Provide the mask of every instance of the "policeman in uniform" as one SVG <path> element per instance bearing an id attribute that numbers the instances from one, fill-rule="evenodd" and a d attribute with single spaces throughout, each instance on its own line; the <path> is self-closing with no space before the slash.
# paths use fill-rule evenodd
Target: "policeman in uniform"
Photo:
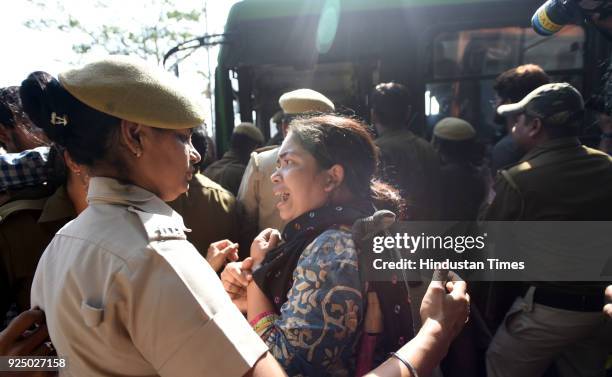
<path id="1" fill-rule="evenodd" d="M 69 221 L 76 217 L 77 214 L 64 184 L 50 196 L 36 199 L 25 199 L 12 201 L 0 207 L 0 272 L 1 276 L 0 281 L 7 284 L 2 290 L 3 293 L 0 300 L 0 313 L 4 316 L 11 304 L 15 304 L 18 312 L 28 309 L 30 305 L 30 289 L 38 261 L 42 253 L 58 230 Z"/>
<path id="2" fill-rule="evenodd" d="M 239 216 L 236 199 L 230 192 L 217 183 L 200 173 L 196 173 L 190 183 L 189 191 L 174 201 L 167 203 L 184 218 L 185 225 L 192 231 L 187 233 L 187 239 L 194 245 L 201 255 L 206 256 L 211 243 L 225 239 L 237 242 L 242 246 L 239 250 L 242 259 L 249 256 L 249 249 L 252 239 L 245 239 L 241 233 Z M 206 221 L 202 219 L 214 219 L 214 221 Z"/>
<path id="3" fill-rule="evenodd" d="M 370 97 L 371 113 L 371 120 L 376 129 L 378 136 L 375 141 L 380 150 L 381 173 L 384 179 L 398 188 L 408 204 L 407 215 L 409 220 L 435 220 L 439 219 L 440 197 L 439 185 L 440 173 L 439 158 L 430 143 L 414 134 L 409 128 L 410 117 L 409 94 L 405 86 L 394 82 L 377 84 Z"/>
<path id="4" fill-rule="evenodd" d="M 88 192 L 89 206 L 74 220 L 59 231 L 41 257 L 32 285 L 31 304 L 45 310 L 49 333 L 59 355 L 67 357 L 70 367 L 61 371 L 61 375 L 86 376 L 128 375 L 137 376 L 239 376 L 249 371 L 266 352 L 266 347 L 227 296 L 214 272 L 186 237 L 183 219 L 160 198 L 175 198 L 189 175 L 186 159 L 193 163 L 201 159 L 190 143 L 188 129 L 199 126 L 203 120 L 203 112 L 197 100 L 185 93 L 171 76 L 132 58 L 113 56 L 61 74 L 51 89 L 32 91 L 38 102 L 49 103 L 47 96 L 55 93 L 60 104 L 49 109 L 42 108 L 38 118 L 46 132 L 62 118 L 62 127 L 89 127 L 88 119 L 109 114 L 117 119 L 119 146 L 113 151 L 121 153 L 121 162 L 106 154 L 93 162 L 107 167 L 103 174 L 93 169 Z M 166 173 L 171 174 L 172 166 L 185 170 L 185 176 L 139 175 L 139 169 L 152 168 L 146 164 L 153 160 L 164 164 Z M 50 124 L 43 124 L 45 110 L 50 112 Z M 69 132 L 69 128 L 60 128 L 57 132 Z M 72 138 L 80 133 L 70 130 Z M 143 186 L 156 190 L 157 195 Z"/>
<path id="5" fill-rule="evenodd" d="M 205 169 L 204 174 L 234 194 L 236 196 L 251 153 L 256 149 L 263 145 L 264 140 L 263 133 L 251 123 L 242 123 L 234 128 L 230 143 L 230 148 L 223 156 L 220 160 L 214 162 Z"/>
<path id="6" fill-rule="evenodd" d="M 3 290 L 4 294 L 0 300 L 0 312 L 4 318 L 8 307 L 14 304 L 17 313 L 29 308 L 31 283 L 40 257 L 57 231 L 86 207 L 88 176 L 84 167 L 74 163 L 66 153 L 62 154 L 57 148 L 52 148 L 51 163 L 56 166 L 55 181 L 14 192 L 10 201 L 0 207 L 0 281 L 6 284 Z M 57 183 L 61 183 L 59 187 L 48 192 Z"/>
<path id="7" fill-rule="evenodd" d="M 279 148 L 274 146 L 259 149 L 252 153 L 240 185 L 237 198 L 242 207 L 249 231 L 256 233 L 267 228 L 283 230 L 285 222 L 281 220 L 276 207 L 278 200 L 272 193 L 272 184 L 270 177 L 276 168 Z M 283 94 L 279 99 L 279 104 L 283 111 L 283 120 L 282 133 L 286 135 L 290 121 L 294 117 L 311 113 L 329 113 L 335 110 L 334 104 L 322 94 L 310 89 L 299 89 Z"/>
<path id="8" fill-rule="evenodd" d="M 509 221 L 609 221 L 612 217 L 612 158 L 605 153 L 582 146 L 577 137 L 584 110 L 583 99 L 579 92 L 568 83 L 554 83 L 540 86 L 517 103 L 499 106 L 498 113 L 503 116 L 514 115 L 517 120 L 511 136 L 527 153 L 518 164 L 499 173 L 495 187 L 496 196 L 487 213 L 488 220 Z M 525 287 L 523 297 L 517 298 L 497 332 L 487 352 L 487 376 L 540 376 L 554 361 L 561 376 L 602 376 L 607 350 L 598 337 L 606 328 L 606 320 L 601 312 L 604 302 L 604 284 L 539 282 Z"/>
<path id="9" fill-rule="evenodd" d="M 478 211 L 484 200 L 486 193 L 486 183 L 485 178 L 478 166 L 481 159 L 479 147 L 475 140 L 476 132 L 472 125 L 462 119 L 452 117 L 448 117 L 441 120 L 434 126 L 432 144 L 440 156 L 441 161 L 440 176 L 441 195 L 440 218 L 444 220 L 465 221 L 473 221 L 477 219 Z"/>

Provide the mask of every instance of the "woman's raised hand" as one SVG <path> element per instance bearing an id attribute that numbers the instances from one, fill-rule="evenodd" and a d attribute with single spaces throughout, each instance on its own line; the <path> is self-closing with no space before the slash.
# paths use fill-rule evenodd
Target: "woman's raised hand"
<path id="1" fill-rule="evenodd" d="M 420 310 L 422 324 L 429 320 L 436 322 L 448 339 L 449 344 L 461 330 L 469 318 L 469 312 L 470 298 L 466 291 L 467 287 L 466 283 L 459 278 L 459 276 L 449 270 L 449 282 L 432 280 L 422 302 Z"/>
<path id="2" fill-rule="evenodd" d="M 229 240 L 226 239 L 212 243 L 211 243 L 207 251 L 206 259 L 213 269 L 218 272 L 222 269 L 226 262 L 238 261 L 238 249 L 239 245 Z"/>
<path id="3" fill-rule="evenodd" d="M 232 262 L 227 264 L 220 276 L 224 288 L 234 303 L 242 312 L 246 312 L 246 288 L 252 279 L 252 270 L 254 263 L 253 258 L 249 257 L 240 262 Z"/>
<path id="4" fill-rule="evenodd" d="M 263 260 L 268 252 L 276 247 L 280 241 L 281 235 L 279 231 L 271 228 L 267 228 L 260 233 L 254 240 L 251 246 L 250 255 L 253 259 L 255 265 L 259 265 Z"/>

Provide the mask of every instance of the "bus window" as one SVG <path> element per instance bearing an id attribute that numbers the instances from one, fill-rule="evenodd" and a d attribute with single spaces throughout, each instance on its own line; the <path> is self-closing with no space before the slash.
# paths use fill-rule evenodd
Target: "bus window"
<path id="1" fill-rule="evenodd" d="M 584 63 L 585 32 L 580 26 L 565 27 L 563 32 L 547 38 L 539 36 L 530 28 L 512 27 L 440 32 L 434 37 L 432 53 L 432 67 L 425 89 L 425 111 L 429 135 L 437 121 L 447 116 L 460 117 L 472 123 L 484 139 L 494 138 L 497 127 L 493 123 L 494 109 L 489 102 L 495 97 L 492 87 L 497 75 L 516 66 L 529 63 L 538 64 L 556 80 L 570 81 L 580 89 Z"/>

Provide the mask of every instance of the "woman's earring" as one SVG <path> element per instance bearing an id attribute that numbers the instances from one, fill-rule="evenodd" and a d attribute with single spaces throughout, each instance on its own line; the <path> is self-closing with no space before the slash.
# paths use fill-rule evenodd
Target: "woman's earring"
<path id="1" fill-rule="evenodd" d="M 138 151 L 134 153 L 137 158 L 140 158 L 141 156 L 141 151 Z"/>

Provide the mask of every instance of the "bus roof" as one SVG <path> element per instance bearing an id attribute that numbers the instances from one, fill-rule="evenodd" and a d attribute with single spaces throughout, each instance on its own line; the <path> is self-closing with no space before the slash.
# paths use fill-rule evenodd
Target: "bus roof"
<path id="1" fill-rule="evenodd" d="M 407 37 L 414 39 L 416 35 L 424 35 L 430 27 L 441 25 L 497 19 L 501 13 L 507 22 L 516 14 L 514 22 L 529 23 L 525 14 L 535 9 L 533 1 L 528 0 L 313 0 L 245 0 L 233 5 L 226 24 L 227 44 L 222 46 L 217 64 L 228 69 L 248 65 L 276 64 L 301 66 L 310 64 L 314 61 L 338 61 L 376 55 L 389 50 L 389 45 L 402 46 Z"/>

